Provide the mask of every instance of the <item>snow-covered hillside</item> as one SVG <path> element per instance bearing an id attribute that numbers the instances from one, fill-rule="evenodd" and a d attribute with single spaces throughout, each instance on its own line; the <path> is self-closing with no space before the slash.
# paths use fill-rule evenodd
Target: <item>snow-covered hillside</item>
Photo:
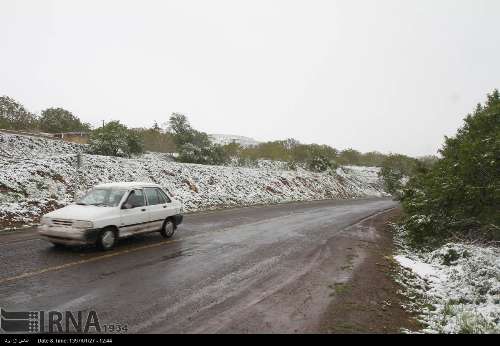
<path id="1" fill-rule="evenodd" d="M 24 159 L 48 157 L 56 155 L 73 154 L 84 151 L 86 146 L 59 140 L 33 136 L 12 134 L 0 131 L 0 163 L 6 159 Z"/>
<path id="2" fill-rule="evenodd" d="M 338 198 L 350 198 L 385 195 L 376 168 L 348 167 L 338 169 L 336 173 L 314 173 L 300 169 L 296 171 L 274 169 L 215 166 L 176 163 L 164 155 L 152 153 L 133 159 L 88 155 L 83 155 L 83 166 L 77 175 L 76 164 L 76 153 L 84 151 L 84 146 L 59 141 L 33 137 L 17 136 L 0 132 L 0 228 L 25 223 L 36 222 L 40 215 L 47 211 L 72 202 L 75 189 L 78 195 L 98 183 L 116 181 L 148 181 L 158 183 L 166 188 L 170 194 L 184 203 L 185 211 L 190 211 L 263 204 Z"/>

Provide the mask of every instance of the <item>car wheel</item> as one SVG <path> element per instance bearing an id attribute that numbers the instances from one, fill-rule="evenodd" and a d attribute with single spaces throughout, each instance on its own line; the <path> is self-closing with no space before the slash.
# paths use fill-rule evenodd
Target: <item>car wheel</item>
<path id="1" fill-rule="evenodd" d="M 113 229 L 104 229 L 99 235 L 97 242 L 98 247 L 103 250 L 109 250 L 113 248 L 115 244 L 116 240 L 116 235 Z"/>
<path id="2" fill-rule="evenodd" d="M 171 220 L 166 220 L 163 225 L 162 230 L 161 228 L 160 234 L 165 238 L 171 238 L 174 234 L 175 230 L 175 226 Z"/>

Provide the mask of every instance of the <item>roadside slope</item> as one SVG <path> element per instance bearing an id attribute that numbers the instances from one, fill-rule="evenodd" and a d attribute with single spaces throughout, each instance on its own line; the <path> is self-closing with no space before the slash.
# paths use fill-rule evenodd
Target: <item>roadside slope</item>
<path id="1" fill-rule="evenodd" d="M 13 135 L 0 132 L 0 219 L 5 227 L 35 222 L 42 213 L 72 202 L 75 191 L 79 194 L 99 183 L 115 181 L 145 181 L 158 183 L 167 189 L 171 195 L 183 202 L 185 211 L 206 210 L 250 205 L 284 203 L 284 202 L 385 196 L 382 185 L 377 175 L 378 169 L 370 167 L 343 167 L 332 173 L 315 173 L 303 170 L 292 171 L 272 169 L 259 169 L 174 163 L 166 155 L 151 153 L 131 159 L 90 155 L 83 155 L 83 165 L 77 172 L 76 165 L 76 154 L 84 150 L 84 146 L 41 138 Z"/>
<path id="2" fill-rule="evenodd" d="M 349 264 L 343 268 L 347 271 L 352 269 L 353 265 L 362 253 L 363 259 L 349 280 L 337 280 L 331 284 L 333 300 L 323 316 L 318 330 L 323 333 L 400 333 L 404 331 L 417 332 L 422 328 L 415 315 L 404 308 L 410 302 L 407 297 L 399 293 L 402 288 L 393 278 L 399 268 L 393 260 L 394 250 L 393 231 L 390 225 L 401 213 L 400 207 L 388 211 L 367 219 L 351 227 L 345 231 L 343 238 L 338 238 L 337 242 L 341 244 L 346 241 L 351 241 L 346 247 L 346 254 Z"/>

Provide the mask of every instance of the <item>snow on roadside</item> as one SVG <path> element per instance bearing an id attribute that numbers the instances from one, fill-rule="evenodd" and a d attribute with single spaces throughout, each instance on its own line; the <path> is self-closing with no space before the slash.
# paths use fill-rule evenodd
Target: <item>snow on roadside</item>
<path id="1" fill-rule="evenodd" d="M 407 247 L 403 247 L 398 255 L 393 258 L 399 263 L 401 270 L 397 276 L 397 280 L 403 287 L 403 294 L 407 296 L 411 302 L 406 308 L 419 313 L 419 319 L 424 325 L 423 333 L 500 333 L 500 249 L 492 247 L 485 247 L 469 244 L 449 243 L 436 250 L 429 252 L 416 252 Z"/>
<path id="2" fill-rule="evenodd" d="M 410 259 L 401 255 L 399 255 L 394 257 L 399 264 L 403 267 L 411 270 L 417 275 L 427 280 L 437 281 L 441 281 L 439 270 L 430 264 Z"/>
<path id="3" fill-rule="evenodd" d="M 49 157 L 59 155 L 75 154 L 84 151 L 86 146 L 84 145 L 67 142 L 56 139 L 49 139 L 41 137 L 17 134 L 13 134 L 5 132 L 0 132 L 0 160 L 13 159 L 25 159 L 45 157 Z"/>
<path id="4" fill-rule="evenodd" d="M 378 180 L 376 168 L 342 169 L 329 173 L 315 173 L 300 169 L 293 171 L 280 169 L 231 167 L 175 163 L 169 155 L 150 153 L 131 159 L 91 155 L 83 155 L 83 166 L 76 175 L 76 154 L 84 150 L 84 146 L 36 137 L 10 135 L 0 132 L 0 224 L 4 227 L 25 223 L 34 222 L 45 212 L 72 202 L 75 189 L 78 195 L 98 184 L 115 181 L 144 181 L 158 183 L 167 189 L 171 195 L 183 202 L 185 211 L 205 210 L 241 206 L 339 198 L 351 198 L 375 196 L 385 196 L 382 183 Z"/>

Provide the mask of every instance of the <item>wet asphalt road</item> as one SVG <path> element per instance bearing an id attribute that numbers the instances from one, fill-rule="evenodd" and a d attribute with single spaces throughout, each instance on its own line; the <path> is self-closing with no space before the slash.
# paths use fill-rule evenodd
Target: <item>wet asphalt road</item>
<path id="1" fill-rule="evenodd" d="M 100 252 L 93 248 L 61 250 L 38 238 L 34 231 L 21 231 L 14 234 L 0 235 L 0 307 L 17 311 L 57 310 L 62 311 L 96 311 L 101 324 L 118 323 L 128 325 L 128 332 L 155 333 L 316 332 L 325 308 L 332 302 L 331 283 L 349 280 L 363 256 L 362 248 L 353 256 L 346 253 L 355 241 L 375 241 L 372 230 L 356 228 L 357 222 L 370 216 L 395 207 L 396 203 L 388 199 L 371 199 L 312 202 L 227 210 L 186 215 L 185 220 L 171 240 L 165 240 L 155 233 L 122 241 L 111 252 Z"/>

